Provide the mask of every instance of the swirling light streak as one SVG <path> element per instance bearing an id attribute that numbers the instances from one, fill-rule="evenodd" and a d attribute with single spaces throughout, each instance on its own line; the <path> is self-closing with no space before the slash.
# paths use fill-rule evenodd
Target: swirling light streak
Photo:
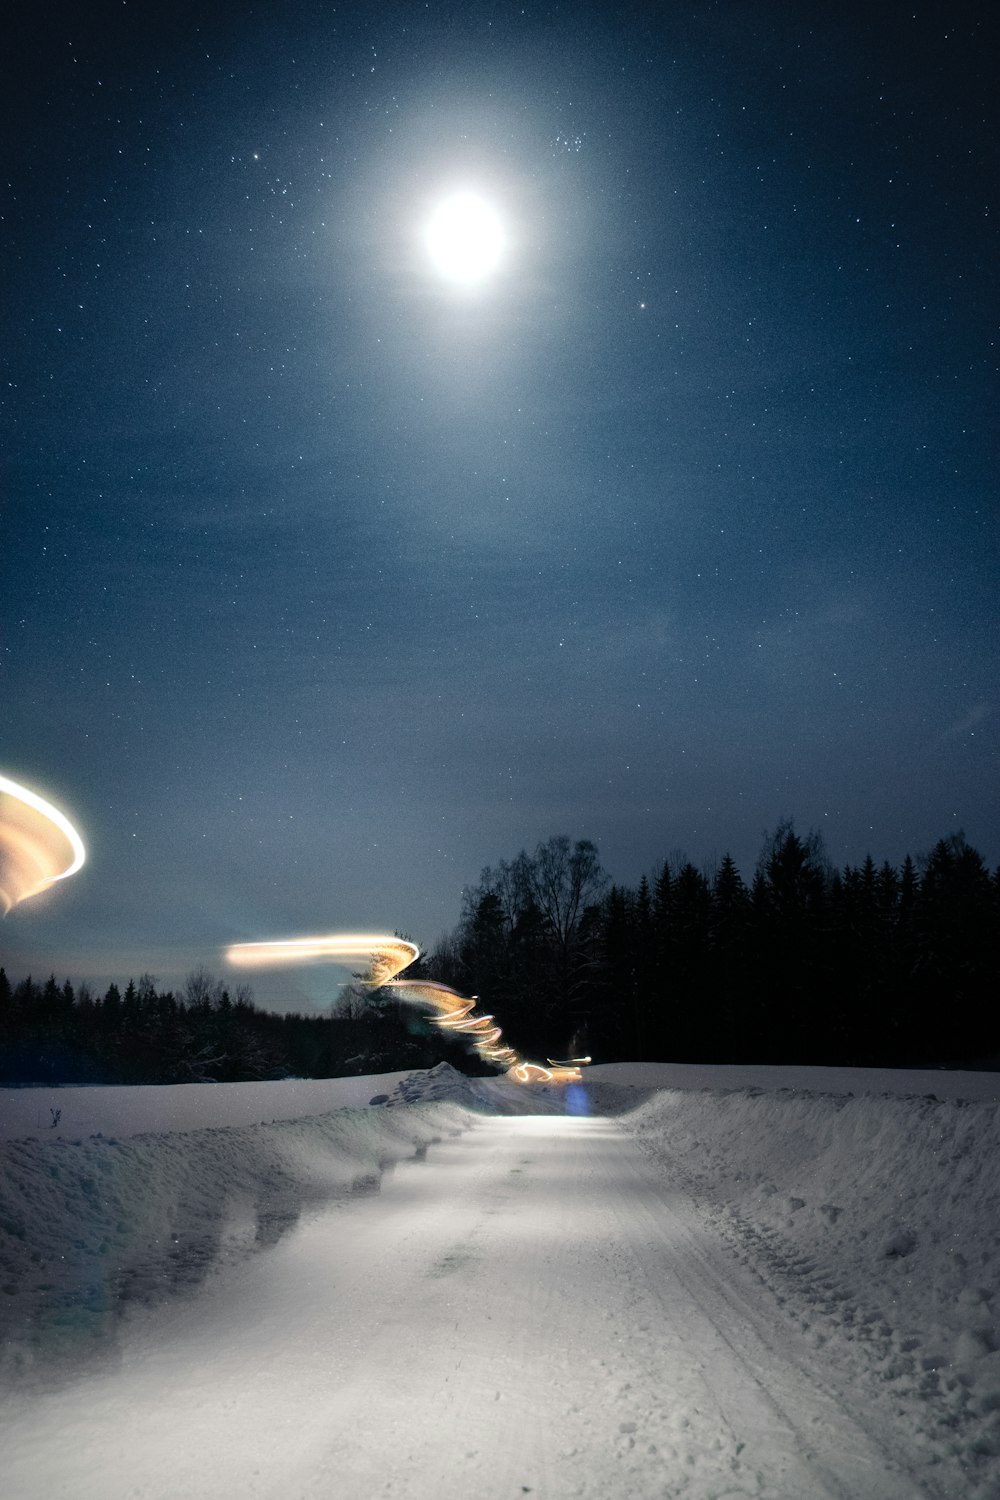
<path id="1" fill-rule="evenodd" d="M 476 997 L 467 997 L 435 980 L 396 978 L 420 956 L 418 946 L 394 935 L 354 933 L 236 944 L 228 948 L 225 956 L 232 965 L 244 967 L 330 960 L 360 960 L 369 966 L 362 982 L 371 988 L 395 988 L 406 1002 L 424 1005 L 434 1011 L 433 1024 L 467 1037 L 480 1059 L 505 1071 L 508 1077 L 519 1083 L 572 1083 L 581 1080 L 580 1068 L 591 1060 L 587 1057 L 560 1062 L 549 1059 L 547 1065 L 527 1061 L 516 1050 L 501 1042 L 502 1032 L 491 1014 L 475 1014 Z"/>
<path id="2" fill-rule="evenodd" d="M 86 858 L 86 851 L 80 835 L 66 816 L 39 794 L 0 774 L 0 915 L 6 915 L 13 906 L 42 892 L 57 881 L 66 879 L 81 868 Z"/>

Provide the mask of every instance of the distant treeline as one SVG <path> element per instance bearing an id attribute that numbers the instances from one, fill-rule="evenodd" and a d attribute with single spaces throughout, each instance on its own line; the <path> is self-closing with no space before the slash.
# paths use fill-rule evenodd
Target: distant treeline
<path id="1" fill-rule="evenodd" d="M 633 889 L 608 883 L 592 844 L 557 838 L 483 872 L 478 886 L 466 890 L 460 924 L 429 962 L 433 976 L 482 998 L 484 1008 L 497 1014 L 508 1040 L 530 1056 L 590 1052 L 597 1061 L 620 1059 L 876 1065 L 1000 1062 L 1000 869 L 992 875 L 961 833 L 941 840 L 918 863 L 908 856 L 899 868 L 867 858 L 861 866 L 832 869 L 818 834 L 800 837 L 789 820 L 767 837 L 749 887 L 728 854 L 710 875 L 678 857 Z"/>
<path id="2" fill-rule="evenodd" d="M 13 986 L 0 968 L 0 1084 L 229 1082 L 288 1077 L 328 1077 L 432 1066 L 442 1059 L 442 1040 L 415 1011 L 408 1014 L 395 1000 L 371 1001 L 364 990 L 349 991 L 335 1015 L 274 1014 L 257 1008 L 246 985 L 232 992 L 204 971 L 191 974 L 181 994 L 159 990 L 149 974 L 121 989 L 113 983 L 103 996 L 93 994 L 88 985 L 58 984 L 53 976 L 42 985 L 27 977 Z M 451 1044 L 446 1053 L 456 1066 L 465 1066 L 464 1054 Z"/>
<path id="3" fill-rule="evenodd" d="M 817 834 L 800 837 L 788 821 L 767 838 L 749 886 L 729 856 L 709 875 L 677 856 L 633 889 L 610 883 L 593 844 L 559 836 L 483 871 L 478 884 L 465 890 L 459 926 L 414 970 L 479 998 L 479 1008 L 494 1014 L 508 1042 L 532 1059 L 590 1053 L 595 1061 L 652 1060 L 880 1065 L 1000 1065 L 1000 870 L 992 874 L 960 833 L 941 840 L 922 860 L 831 868 Z M 160 991 L 148 975 L 96 997 L 86 985 L 10 981 L 0 969 L 0 1083 L 91 1082 L 156 1083 L 337 1076 L 434 1065 L 443 1056 L 470 1072 L 481 1071 L 449 1038 L 391 992 L 349 988 L 329 1015 L 276 1014 L 259 1010 L 245 985 L 231 992 L 202 970 L 190 976 L 181 995 Z"/>

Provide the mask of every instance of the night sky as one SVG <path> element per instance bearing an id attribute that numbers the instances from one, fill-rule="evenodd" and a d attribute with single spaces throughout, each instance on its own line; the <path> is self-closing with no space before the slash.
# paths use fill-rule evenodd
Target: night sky
<path id="1" fill-rule="evenodd" d="M 91 855 L 84 872 L 5 918 L 0 946 L 10 976 L 179 980 L 198 962 L 220 973 L 226 943 L 359 927 L 403 931 L 427 947 L 452 925 L 481 868 L 555 833 L 595 840 L 610 875 L 631 885 L 678 851 L 709 867 L 729 850 L 749 878 L 765 832 L 785 817 L 821 831 L 834 864 L 917 855 L 960 827 L 991 864 L 1000 860 L 997 649 L 997 294 L 995 50 L 988 4 L 444 5 L 130 4 L 21 5 L 7 30 L 3 351 L 2 770 L 54 798 L 78 823 Z M 492 203 L 508 238 L 496 272 L 471 289 L 440 277 L 422 236 L 435 205 L 460 186 Z M 257 998 L 320 1003 L 326 976 L 308 970 L 255 982 Z"/>

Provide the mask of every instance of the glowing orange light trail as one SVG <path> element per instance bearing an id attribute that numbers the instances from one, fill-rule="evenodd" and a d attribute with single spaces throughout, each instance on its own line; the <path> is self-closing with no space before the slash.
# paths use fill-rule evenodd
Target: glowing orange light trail
<path id="1" fill-rule="evenodd" d="M 420 956 L 415 944 L 394 935 L 353 933 L 231 945 L 225 954 L 229 962 L 239 967 L 275 964 L 289 964 L 321 960 L 360 960 L 369 966 L 363 982 L 371 988 L 397 988 L 405 1001 L 428 1006 L 434 1012 L 434 1024 L 467 1037 L 480 1059 L 505 1071 L 508 1077 L 520 1083 L 567 1083 L 580 1080 L 580 1067 L 591 1060 L 586 1058 L 557 1062 L 549 1060 L 549 1066 L 527 1061 L 514 1049 L 501 1043 L 502 1032 L 491 1015 L 476 1015 L 474 1009 L 477 997 L 467 997 L 434 980 L 396 978 Z"/>
<path id="2" fill-rule="evenodd" d="M 0 774 L 0 915 L 5 915 L 15 905 L 41 892 L 57 881 L 68 877 L 80 869 L 87 856 L 80 835 L 65 815 L 37 793 Z"/>

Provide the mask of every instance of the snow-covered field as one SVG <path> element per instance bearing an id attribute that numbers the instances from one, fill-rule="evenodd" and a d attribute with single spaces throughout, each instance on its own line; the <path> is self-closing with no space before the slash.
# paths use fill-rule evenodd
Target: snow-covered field
<path id="1" fill-rule="evenodd" d="M 691 1496 L 698 1500 L 1000 1496 L 1000 1092 L 996 1075 L 647 1065 L 593 1068 L 583 1089 L 530 1091 L 499 1081 L 464 1080 L 444 1063 L 428 1073 L 330 1081 L 161 1088 L 0 1090 L 0 1378 L 5 1497 L 26 1497 L 353 1496 Z"/>

